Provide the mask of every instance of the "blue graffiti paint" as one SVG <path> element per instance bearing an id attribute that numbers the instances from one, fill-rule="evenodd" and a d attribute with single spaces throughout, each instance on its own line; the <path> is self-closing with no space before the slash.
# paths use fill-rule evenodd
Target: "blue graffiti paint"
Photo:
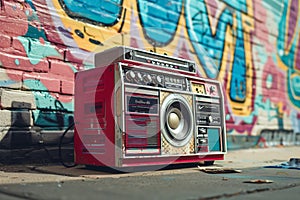
<path id="1" fill-rule="evenodd" d="M 62 7 L 70 17 L 89 23 L 96 24 L 101 24 L 109 26 L 113 25 L 118 22 L 120 18 L 122 10 L 122 6 L 123 0 L 93 0 L 95 1 L 87 0 L 59 0 L 60 3 Z"/>
<path id="2" fill-rule="evenodd" d="M 233 101 L 240 102 L 244 102 L 246 98 L 246 61 L 245 52 L 244 45 L 245 47 L 244 40 L 244 34 L 242 30 L 243 25 L 242 24 L 242 17 L 240 12 L 237 12 L 236 15 L 238 26 L 236 32 L 237 32 L 236 39 L 235 51 L 234 55 L 234 59 L 232 67 L 232 75 L 230 85 L 230 97 Z"/>
<path id="3" fill-rule="evenodd" d="M 294 95 L 298 97 L 300 96 L 300 75 L 295 73 L 291 78 L 291 84 L 292 82 L 291 86 L 293 90 Z"/>
<path id="4" fill-rule="evenodd" d="M 173 38 L 177 29 L 179 20 L 181 13 L 182 4 L 182 0 L 177 1 L 173 0 L 138 0 L 137 3 L 139 14 L 140 19 L 144 32 L 146 39 L 152 44 L 156 46 L 164 46 L 168 44 Z"/>
<path id="5" fill-rule="evenodd" d="M 18 67 L 20 64 L 20 63 L 19 59 L 15 59 L 15 63 Z"/>
<path id="6" fill-rule="evenodd" d="M 246 62 L 245 53 L 244 34 L 242 20 L 242 13 L 228 8 L 225 8 L 219 17 L 217 24 L 215 33 L 212 32 L 207 6 L 204 0 L 186 0 L 185 11 L 187 28 L 190 40 L 201 64 L 203 67 L 206 74 L 209 78 L 216 78 L 218 75 L 220 70 L 226 38 L 226 31 L 229 26 L 234 34 L 233 35 L 235 44 L 234 51 L 234 58 L 232 66 L 230 96 L 231 100 L 238 102 L 244 102 L 246 97 Z M 203 56 L 203 49 L 209 52 L 213 51 L 212 57 L 216 64 L 216 67 L 210 65 Z M 236 27 L 233 27 L 233 20 L 237 21 Z M 241 11 L 247 11 L 242 8 Z"/>
<path id="7" fill-rule="evenodd" d="M 45 32 L 43 28 L 39 28 L 35 26 L 32 26 L 29 22 L 27 32 L 24 36 L 24 37 L 33 38 L 39 39 L 40 38 L 44 39 L 45 41 L 47 40 Z M 34 11 L 31 15 L 28 12 L 28 10 L 24 11 L 26 12 L 27 20 L 30 22 L 38 22 L 40 23 L 39 17 L 37 16 L 36 9 L 33 3 L 32 4 L 32 0 L 26 0 L 26 1 Z"/>
<path id="8" fill-rule="evenodd" d="M 0 80 L 0 87 L 9 87 L 9 86 L 14 84 L 18 82 L 11 80 Z"/>
<path id="9" fill-rule="evenodd" d="M 287 71 L 287 90 L 289 98 L 292 102 L 293 104 L 299 108 L 300 108 L 300 74 L 295 73 L 295 71 L 291 69 Z"/>
<path id="10" fill-rule="evenodd" d="M 266 80 L 266 86 L 267 88 L 271 88 L 273 83 L 273 75 L 272 74 L 268 74 Z"/>
<path id="11" fill-rule="evenodd" d="M 294 5 L 287 0 L 284 0 L 283 5 L 283 9 L 282 16 L 279 23 L 278 29 L 277 48 L 277 52 L 280 59 L 284 64 L 287 68 L 287 82 L 288 94 L 289 98 L 293 104 L 299 108 L 300 108 L 300 73 L 294 69 L 295 61 L 297 58 L 297 54 L 296 54 L 298 46 L 299 38 L 297 37 L 293 38 L 293 40 L 291 40 L 290 44 L 286 45 L 288 41 L 284 38 L 289 34 L 290 34 L 287 26 L 289 21 L 288 18 L 294 17 L 287 11 L 292 10 L 293 10 L 293 7 L 298 6 L 298 2 L 295 1 L 296 5 Z M 292 34 L 294 34 L 298 35 L 299 33 L 299 22 L 296 26 L 295 30 L 296 32 Z M 286 46 L 290 46 L 287 50 Z"/>
<path id="12" fill-rule="evenodd" d="M 223 0 L 223 2 L 224 2 L 228 5 L 229 5 L 234 8 L 234 9 L 239 11 L 242 12 L 247 13 L 247 5 L 246 0 Z"/>
<path id="13" fill-rule="evenodd" d="M 33 10 L 36 11 L 36 9 L 32 1 L 33 0 L 25 0 L 26 4 L 27 2 Z"/>
<path id="14" fill-rule="evenodd" d="M 47 57 L 53 56 L 60 57 L 60 55 L 54 46 L 53 46 L 49 43 L 51 42 L 45 41 L 45 44 L 40 44 L 42 43 L 38 40 L 33 39 L 19 36 L 18 38 L 19 40 L 22 44 L 31 64 L 35 65 L 37 64 L 43 59 Z M 32 33 L 27 33 L 30 34 Z"/>
<path id="15" fill-rule="evenodd" d="M 53 97 L 49 92 L 46 86 L 40 81 L 39 80 L 27 79 L 28 80 L 24 80 L 24 84 L 27 88 L 31 88 L 34 95 L 36 104 L 38 109 L 45 110 L 62 111 L 73 112 L 73 108 L 74 102 L 72 101 L 68 103 L 58 102 L 58 100 Z M 63 106 L 58 107 L 57 104 L 61 105 Z"/>
<path id="16" fill-rule="evenodd" d="M 224 10 L 220 17 L 223 20 L 219 20 L 216 29 L 217 34 L 212 33 L 211 25 L 208 17 L 208 13 L 206 5 L 204 0 L 196 1 L 198 0 L 187 0 L 186 2 L 185 11 L 187 27 L 188 32 L 190 40 L 192 43 L 199 60 L 209 78 L 216 78 L 218 74 L 223 52 L 225 41 L 225 35 L 227 24 L 232 26 L 233 22 L 232 15 L 229 10 Z M 211 67 L 207 66 L 208 62 L 203 59 L 203 48 L 207 53 L 209 50 L 214 52 L 214 56 L 212 56 L 215 61 L 217 69 L 212 69 Z"/>
<path id="17" fill-rule="evenodd" d="M 73 114 L 69 113 L 66 113 L 58 111 L 46 111 L 36 110 L 32 112 L 33 116 L 34 124 L 36 126 L 41 127 L 46 130 L 58 130 L 65 129 L 71 125 L 73 121 Z"/>
<path id="18" fill-rule="evenodd" d="M 288 33 L 287 24 L 288 10 L 292 8 L 289 8 L 289 2 L 290 1 L 286 0 L 282 3 L 284 3 L 283 9 L 282 16 L 279 23 L 278 30 L 277 47 L 277 51 L 280 58 L 285 65 L 289 67 L 293 67 L 294 63 L 295 56 L 294 52 L 296 52 L 297 44 L 297 40 L 293 40 L 293 41 L 290 48 L 288 52 L 285 52 L 285 42 L 286 42 L 285 38 Z"/>

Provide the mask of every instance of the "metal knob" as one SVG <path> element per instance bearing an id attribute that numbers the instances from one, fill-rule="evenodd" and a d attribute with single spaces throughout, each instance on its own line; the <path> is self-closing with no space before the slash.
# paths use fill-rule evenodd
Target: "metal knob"
<path id="1" fill-rule="evenodd" d="M 136 73 L 136 78 L 137 82 L 139 82 L 143 81 L 143 77 L 141 73 L 139 72 Z"/>
<path id="2" fill-rule="evenodd" d="M 135 72 L 131 70 L 129 71 L 127 71 L 125 75 L 127 80 L 130 81 L 134 80 L 136 76 Z"/>
<path id="3" fill-rule="evenodd" d="M 146 74 L 142 77 L 144 78 L 144 82 L 147 83 L 151 83 L 152 82 L 152 78 L 150 74 Z"/>
<path id="4" fill-rule="evenodd" d="M 155 79 L 155 82 L 158 84 L 162 84 L 163 80 L 161 76 L 157 75 Z"/>

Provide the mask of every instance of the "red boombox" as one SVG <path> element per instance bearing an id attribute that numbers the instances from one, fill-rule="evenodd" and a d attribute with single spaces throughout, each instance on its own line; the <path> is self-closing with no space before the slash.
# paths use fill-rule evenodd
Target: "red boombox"
<path id="1" fill-rule="evenodd" d="M 164 165 L 180 163 L 195 163 L 200 161 L 211 162 L 224 159 L 226 151 L 226 134 L 224 114 L 222 89 L 218 81 L 198 77 L 195 63 L 190 61 L 146 51 L 127 47 L 115 47 L 95 55 L 95 68 L 77 73 L 75 84 L 75 133 L 74 137 L 75 155 L 75 163 L 93 166 L 128 167 L 133 166 L 156 165 Z"/>

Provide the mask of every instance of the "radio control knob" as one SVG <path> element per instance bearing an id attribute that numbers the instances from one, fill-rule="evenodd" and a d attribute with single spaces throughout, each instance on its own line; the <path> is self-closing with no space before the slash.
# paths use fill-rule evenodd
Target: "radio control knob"
<path id="1" fill-rule="evenodd" d="M 143 77 L 141 73 L 139 72 L 136 73 L 136 78 L 138 82 L 139 82 L 143 81 Z"/>
<path id="2" fill-rule="evenodd" d="M 159 76 L 156 76 L 155 81 L 157 84 L 162 84 L 163 80 L 161 76 L 157 75 Z"/>
<path id="3" fill-rule="evenodd" d="M 134 80 L 136 77 L 136 75 L 134 71 L 130 70 L 131 71 L 127 71 L 125 75 L 127 80 L 130 81 Z"/>
<path id="4" fill-rule="evenodd" d="M 152 82 L 152 78 L 150 74 L 146 74 L 143 76 L 145 83 L 151 83 Z"/>

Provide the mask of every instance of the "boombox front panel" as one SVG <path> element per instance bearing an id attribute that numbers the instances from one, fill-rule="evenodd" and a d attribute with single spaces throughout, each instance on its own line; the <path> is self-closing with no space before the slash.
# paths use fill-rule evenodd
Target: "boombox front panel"
<path id="1" fill-rule="evenodd" d="M 138 157 L 143 156 L 148 157 L 160 155 L 163 156 L 184 156 L 193 155 L 222 154 L 226 152 L 225 139 L 224 113 L 222 104 L 223 102 L 220 85 L 217 81 L 189 76 L 173 72 L 153 69 L 148 66 L 134 64 L 130 65 L 120 63 L 120 71 L 122 74 L 125 89 L 129 88 L 130 93 L 125 93 L 126 99 L 130 99 L 131 104 L 126 106 L 127 112 L 132 111 L 148 115 L 158 115 L 158 119 L 160 119 L 160 130 L 157 130 L 151 134 L 157 134 L 161 140 L 154 149 L 147 151 L 137 147 L 133 154 L 126 153 L 124 157 Z M 177 122 L 180 115 L 183 122 L 176 127 L 171 127 L 167 119 L 176 117 Z M 181 109 L 177 109 L 176 105 L 182 102 Z M 137 136 L 136 141 L 140 140 L 141 136 Z M 155 117 L 156 125 L 159 125 Z M 124 121 L 128 116 L 129 115 L 125 115 Z M 176 110 L 179 110 L 177 117 Z M 126 131 L 125 135 L 130 134 Z M 156 105 L 158 101 L 160 105 Z"/>

